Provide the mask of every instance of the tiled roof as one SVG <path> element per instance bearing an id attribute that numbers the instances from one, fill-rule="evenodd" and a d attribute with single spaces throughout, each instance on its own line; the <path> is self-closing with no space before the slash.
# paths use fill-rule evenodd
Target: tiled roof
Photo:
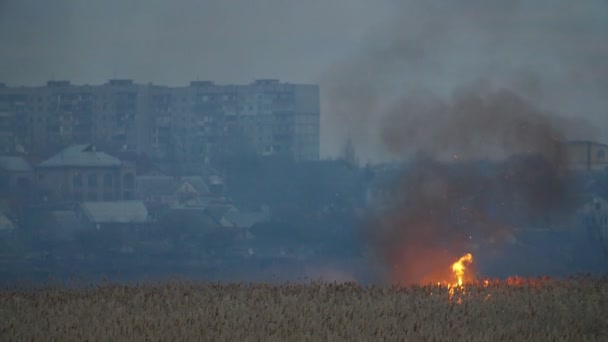
<path id="1" fill-rule="evenodd" d="M 148 221 L 148 212 L 143 202 L 131 200 L 133 201 L 94 202 L 85 202 L 81 204 L 81 207 L 88 220 L 93 223 L 144 223 Z"/>
<path id="2" fill-rule="evenodd" d="M 28 172 L 32 171 L 32 169 L 28 162 L 22 157 L 14 156 L 0 156 L 0 168 L 7 171 L 18 172 Z"/>
<path id="3" fill-rule="evenodd" d="M 119 159 L 111 156 L 103 152 L 94 151 L 90 149 L 91 145 L 83 144 L 76 145 L 73 145 L 66 148 L 57 154 L 39 164 L 39 167 L 45 168 L 54 167 L 110 167 L 119 166 L 123 163 Z"/>

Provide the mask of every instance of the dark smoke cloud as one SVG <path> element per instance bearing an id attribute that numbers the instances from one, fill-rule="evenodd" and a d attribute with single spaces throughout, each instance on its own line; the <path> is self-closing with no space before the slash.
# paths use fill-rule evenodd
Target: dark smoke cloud
<path id="1" fill-rule="evenodd" d="M 419 93 L 404 98 L 387 111 L 381 131 L 383 144 L 392 154 L 416 156 L 391 188 L 390 194 L 378 209 L 371 210 L 369 220 L 363 227 L 363 233 L 380 265 L 388 271 L 387 280 L 399 282 L 416 283 L 454 281 L 450 265 L 462 255 L 473 250 L 472 240 L 484 243 L 485 248 L 494 248 L 512 236 L 515 228 L 548 227 L 567 222 L 578 207 L 576 182 L 568 171 L 565 132 L 577 129 L 583 132 L 591 130 L 584 122 L 560 117 L 541 110 L 530 101 L 507 89 L 494 89 L 486 81 L 456 89 L 452 101 L 444 101 L 431 94 Z"/>
<path id="2" fill-rule="evenodd" d="M 540 107 L 570 118 L 591 120 L 596 125 L 604 125 L 608 90 L 608 51 L 603 41 L 608 31 L 608 3 L 597 1 L 570 2 L 564 1 L 495 1 L 467 0 L 444 2 L 431 0 L 423 2 L 403 1 L 393 7 L 394 19 L 378 27 L 368 35 L 359 52 L 336 64 L 327 71 L 323 83 L 326 95 L 325 124 L 335 128 L 335 134 L 330 137 L 338 144 L 351 138 L 363 160 L 381 160 L 393 157 L 392 150 L 386 151 L 384 126 L 391 125 L 392 121 L 385 118 L 404 102 L 403 98 L 431 97 L 447 102 L 455 89 L 482 79 L 489 80 L 495 88 L 505 88 Z M 563 132 L 569 138 L 589 138 L 586 131 L 576 130 Z M 431 110 L 446 112 L 435 104 Z M 599 139 L 608 139 L 604 133 Z M 433 135 L 433 129 L 429 128 L 429 135 Z"/>
<path id="3" fill-rule="evenodd" d="M 500 160 L 513 154 L 539 154 L 553 160 L 558 155 L 567 136 L 578 135 L 593 138 L 596 132 L 587 122 L 580 119 L 565 118 L 540 110 L 527 100 L 511 90 L 503 89 L 494 90 L 486 81 L 470 86 L 458 88 L 454 93 L 452 101 L 448 102 L 431 95 L 418 93 L 413 96 L 407 96 L 385 112 L 380 130 L 383 144 L 393 154 L 404 155 L 408 152 L 423 152 L 437 158 L 461 160 L 480 159 Z"/>

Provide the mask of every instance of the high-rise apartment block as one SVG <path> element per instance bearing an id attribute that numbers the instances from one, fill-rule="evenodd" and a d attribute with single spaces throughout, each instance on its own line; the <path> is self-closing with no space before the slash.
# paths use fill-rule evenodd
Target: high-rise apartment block
<path id="1" fill-rule="evenodd" d="M 45 87 L 10 87 L 0 83 L 0 153 L 20 151 L 36 155 L 49 155 L 66 146 L 76 143 L 89 143 L 112 150 L 127 150 L 145 153 L 154 158 L 210 162 L 215 156 L 229 149 L 242 148 L 261 155 L 283 155 L 299 160 L 314 160 L 319 158 L 319 136 L 320 114 L 318 86 L 282 83 L 277 80 L 258 80 L 248 85 L 218 85 L 208 81 L 193 81 L 188 86 L 176 87 L 137 84 L 130 80 L 116 79 L 102 85 L 73 85 L 66 81 L 49 81 Z"/>

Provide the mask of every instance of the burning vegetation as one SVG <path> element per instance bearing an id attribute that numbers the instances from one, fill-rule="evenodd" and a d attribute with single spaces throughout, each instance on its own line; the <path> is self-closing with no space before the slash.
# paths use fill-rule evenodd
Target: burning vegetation
<path id="1" fill-rule="evenodd" d="M 404 165 L 402 174 L 393 184 L 391 194 L 383 199 L 383 205 L 370 210 L 368 220 L 363 226 L 363 233 L 385 274 L 386 282 L 405 284 L 445 284 L 451 287 L 475 280 L 475 270 L 472 253 L 474 249 L 482 255 L 490 249 L 494 250 L 513 236 L 514 228 L 547 227 L 567 221 L 577 208 L 576 185 L 568 171 L 565 148 L 564 121 L 538 109 L 514 93 L 506 91 L 484 92 L 464 92 L 455 97 L 453 103 L 416 103 L 407 101 L 388 115 L 384 136 L 387 147 L 398 155 L 416 149 L 418 153 L 411 163 Z"/>

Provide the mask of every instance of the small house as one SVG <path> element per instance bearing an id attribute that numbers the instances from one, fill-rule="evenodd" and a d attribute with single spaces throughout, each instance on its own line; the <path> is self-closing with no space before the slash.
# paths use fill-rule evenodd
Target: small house
<path id="1" fill-rule="evenodd" d="M 22 157 L 16 156 L 0 156 L 0 193 L 13 194 L 23 194 L 27 195 L 32 190 L 33 184 L 33 170 L 29 163 Z"/>
<path id="2" fill-rule="evenodd" d="M 125 201 L 97 202 L 84 202 L 80 204 L 79 211 L 80 216 L 83 221 L 88 224 L 99 230 L 117 228 L 139 228 L 145 226 L 149 223 L 149 217 L 147 209 L 142 201 L 134 200 L 127 200 Z"/>
<path id="3" fill-rule="evenodd" d="M 139 176 L 136 178 L 137 186 L 137 198 L 145 203 L 155 217 L 163 209 L 183 207 L 203 207 L 211 196 L 209 188 L 205 182 L 201 177 L 194 176 L 184 177 L 158 176 Z"/>

